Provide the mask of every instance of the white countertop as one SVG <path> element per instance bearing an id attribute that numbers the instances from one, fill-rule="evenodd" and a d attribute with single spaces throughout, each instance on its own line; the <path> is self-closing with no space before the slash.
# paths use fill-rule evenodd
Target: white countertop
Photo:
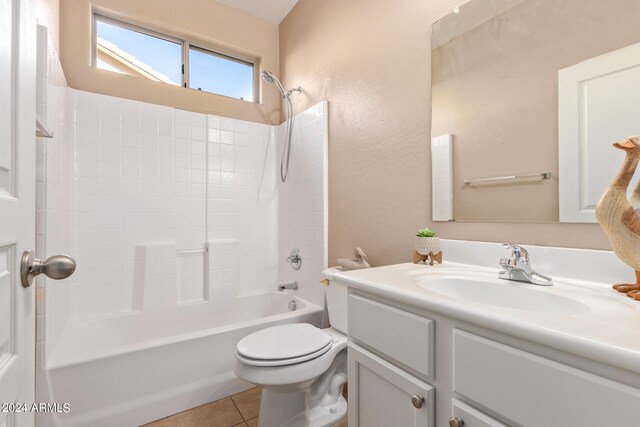
<path id="1" fill-rule="evenodd" d="M 498 274 L 498 269 L 445 261 L 442 265 L 431 266 L 409 263 L 345 272 L 334 269 L 325 269 L 325 275 L 331 280 L 337 280 L 357 289 L 395 301 L 464 321 L 614 366 L 640 373 L 640 301 L 635 301 L 611 289 L 610 284 L 554 277 L 555 285 L 550 287 L 539 287 L 541 291 L 569 297 L 589 306 L 591 312 L 578 314 L 550 313 L 515 309 L 475 302 L 471 300 L 448 296 L 424 289 L 417 285 L 417 279 L 425 276 L 421 273 L 436 269 L 465 268 Z M 524 286 L 521 282 L 504 281 L 506 286 Z"/>

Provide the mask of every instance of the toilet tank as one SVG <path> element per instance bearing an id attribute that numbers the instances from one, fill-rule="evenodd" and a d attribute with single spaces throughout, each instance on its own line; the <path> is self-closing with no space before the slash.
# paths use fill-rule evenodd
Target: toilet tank
<path id="1" fill-rule="evenodd" d="M 331 327 L 347 335 L 347 314 L 348 292 L 347 286 L 335 280 L 329 280 L 329 284 L 326 290 L 326 295 L 329 319 Z"/>

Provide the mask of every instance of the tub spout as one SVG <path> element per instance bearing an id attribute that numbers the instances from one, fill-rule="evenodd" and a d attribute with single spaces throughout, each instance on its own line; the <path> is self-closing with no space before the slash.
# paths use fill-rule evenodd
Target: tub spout
<path id="1" fill-rule="evenodd" d="M 283 292 L 281 291 L 288 290 L 297 290 L 298 288 L 298 286 L 297 281 L 294 281 L 294 282 L 283 284 L 278 285 L 278 291 Z"/>

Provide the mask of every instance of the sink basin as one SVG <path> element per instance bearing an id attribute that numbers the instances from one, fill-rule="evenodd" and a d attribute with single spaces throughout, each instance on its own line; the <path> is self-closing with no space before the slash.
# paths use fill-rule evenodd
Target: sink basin
<path id="1" fill-rule="evenodd" d="M 591 313 L 589 306 L 581 302 L 560 294 L 564 291 L 559 290 L 558 286 L 550 287 L 543 287 L 525 283 L 499 279 L 495 274 L 479 271 L 456 270 L 427 272 L 415 278 L 418 286 L 434 293 L 458 299 L 507 308 L 520 310 L 569 315 Z"/>

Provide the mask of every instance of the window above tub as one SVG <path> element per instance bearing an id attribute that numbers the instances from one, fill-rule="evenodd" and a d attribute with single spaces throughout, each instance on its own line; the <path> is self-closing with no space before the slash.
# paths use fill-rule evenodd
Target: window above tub
<path id="1" fill-rule="evenodd" d="M 256 102 L 257 60 L 217 49 L 207 48 L 205 44 L 148 29 L 94 13 L 93 18 L 94 33 L 92 51 L 92 65 L 97 68 L 119 73 L 132 75 L 163 83 L 216 94 L 247 101 Z"/>

